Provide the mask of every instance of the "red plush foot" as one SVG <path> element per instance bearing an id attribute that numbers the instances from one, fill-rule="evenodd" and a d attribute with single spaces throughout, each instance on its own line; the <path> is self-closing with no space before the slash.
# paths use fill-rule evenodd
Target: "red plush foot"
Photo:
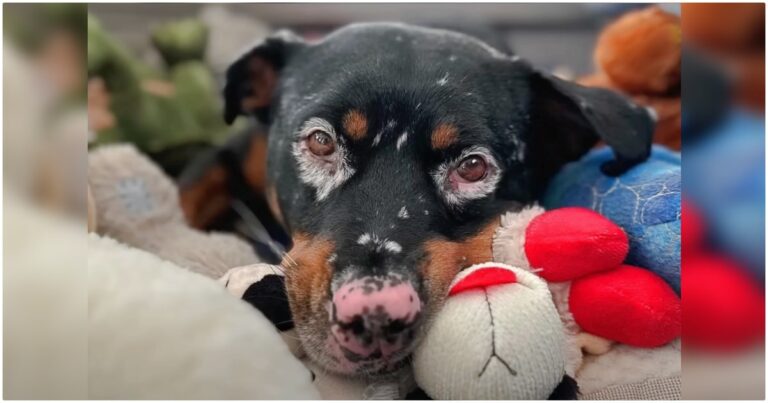
<path id="1" fill-rule="evenodd" d="M 681 271 L 684 293 L 683 336 L 686 346 L 720 350 L 727 350 L 747 346 L 763 339 L 765 322 L 765 301 L 763 293 L 757 282 L 749 277 L 743 269 L 733 262 L 717 255 L 700 253 L 683 259 Z"/>
<path id="2" fill-rule="evenodd" d="M 541 269 L 540 276 L 549 281 L 556 282 L 571 280 L 587 274 L 615 268 L 624 261 L 629 249 L 627 236 L 621 228 L 595 211 L 578 207 L 568 207 L 548 211 L 534 218 L 526 229 L 525 252 L 531 267 Z"/>
<path id="3" fill-rule="evenodd" d="M 681 335 L 681 310 L 680 299 L 666 282 L 650 271 L 629 265 L 623 265 L 615 270 L 595 274 L 576 280 L 572 283 L 569 298 L 569 306 L 576 323 L 584 330 L 595 335 L 622 343 L 639 347 L 654 347 L 666 344 Z"/>

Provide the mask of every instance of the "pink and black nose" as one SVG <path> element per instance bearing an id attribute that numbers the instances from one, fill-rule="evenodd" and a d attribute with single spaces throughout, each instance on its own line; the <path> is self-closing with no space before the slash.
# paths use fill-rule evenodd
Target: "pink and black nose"
<path id="1" fill-rule="evenodd" d="M 414 338 L 415 328 L 421 315 L 421 301 L 415 289 L 411 283 L 395 277 L 366 277 L 343 283 L 332 295 L 332 333 L 350 361 L 357 361 L 371 359 L 387 358 L 408 347 Z"/>

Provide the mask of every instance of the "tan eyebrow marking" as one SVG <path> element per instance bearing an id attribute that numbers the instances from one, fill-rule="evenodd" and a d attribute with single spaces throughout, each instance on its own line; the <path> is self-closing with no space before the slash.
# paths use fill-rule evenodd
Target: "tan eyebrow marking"
<path id="1" fill-rule="evenodd" d="M 367 135 L 368 123 L 366 118 L 358 109 L 350 109 L 344 116 L 342 120 L 342 125 L 345 132 L 352 140 L 361 140 Z"/>
<path id="2" fill-rule="evenodd" d="M 451 124 L 445 123 L 440 123 L 433 131 L 431 137 L 431 144 L 433 149 L 438 150 L 443 150 L 456 143 L 458 139 L 458 131 L 456 127 Z"/>

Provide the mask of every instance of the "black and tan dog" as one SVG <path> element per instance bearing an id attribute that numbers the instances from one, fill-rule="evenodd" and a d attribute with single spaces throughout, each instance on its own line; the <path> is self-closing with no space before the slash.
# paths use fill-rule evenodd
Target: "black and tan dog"
<path id="1" fill-rule="evenodd" d="M 647 158 L 654 122 L 647 111 L 611 91 L 587 88 L 538 72 L 523 60 L 462 33 L 400 24 L 373 23 L 350 25 L 331 34 L 319 43 L 309 44 L 289 34 L 277 34 L 254 47 L 229 68 L 224 92 L 228 122 L 243 114 L 256 115 L 268 128 L 267 168 L 260 181 L 271 209 L 293 239 L 293 247 L 284 259 L 289 300 L 296 327 L 308 354 L 328 370 L 348 374 L 372 375 L 393 370 L 410 354 L 432 312 L 440 307 L 450 282 L 462 268 L 492 259 L 491 241 L 500 213 L 534 203 L 549 179 L 565 163 L 576 159 L 601 140 L 613 148 L 616 158 L 602 169 L 616 174 Z"/>

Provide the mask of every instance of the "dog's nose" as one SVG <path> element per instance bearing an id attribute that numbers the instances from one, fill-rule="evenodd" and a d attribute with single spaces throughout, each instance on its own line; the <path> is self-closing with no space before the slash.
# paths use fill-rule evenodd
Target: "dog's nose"
<path id="1" fill-rule="evenodd" d="M 411 283 L 397 278 L 366 277 L 345 283 L 333 293 L 332 331 L 335 338 L 344 349 L 348 359 L 354 360 L 386 358 L 408 346 L 414 337 L 415 325 L 420 317 L 421 302 L 415 289 Z"/>

